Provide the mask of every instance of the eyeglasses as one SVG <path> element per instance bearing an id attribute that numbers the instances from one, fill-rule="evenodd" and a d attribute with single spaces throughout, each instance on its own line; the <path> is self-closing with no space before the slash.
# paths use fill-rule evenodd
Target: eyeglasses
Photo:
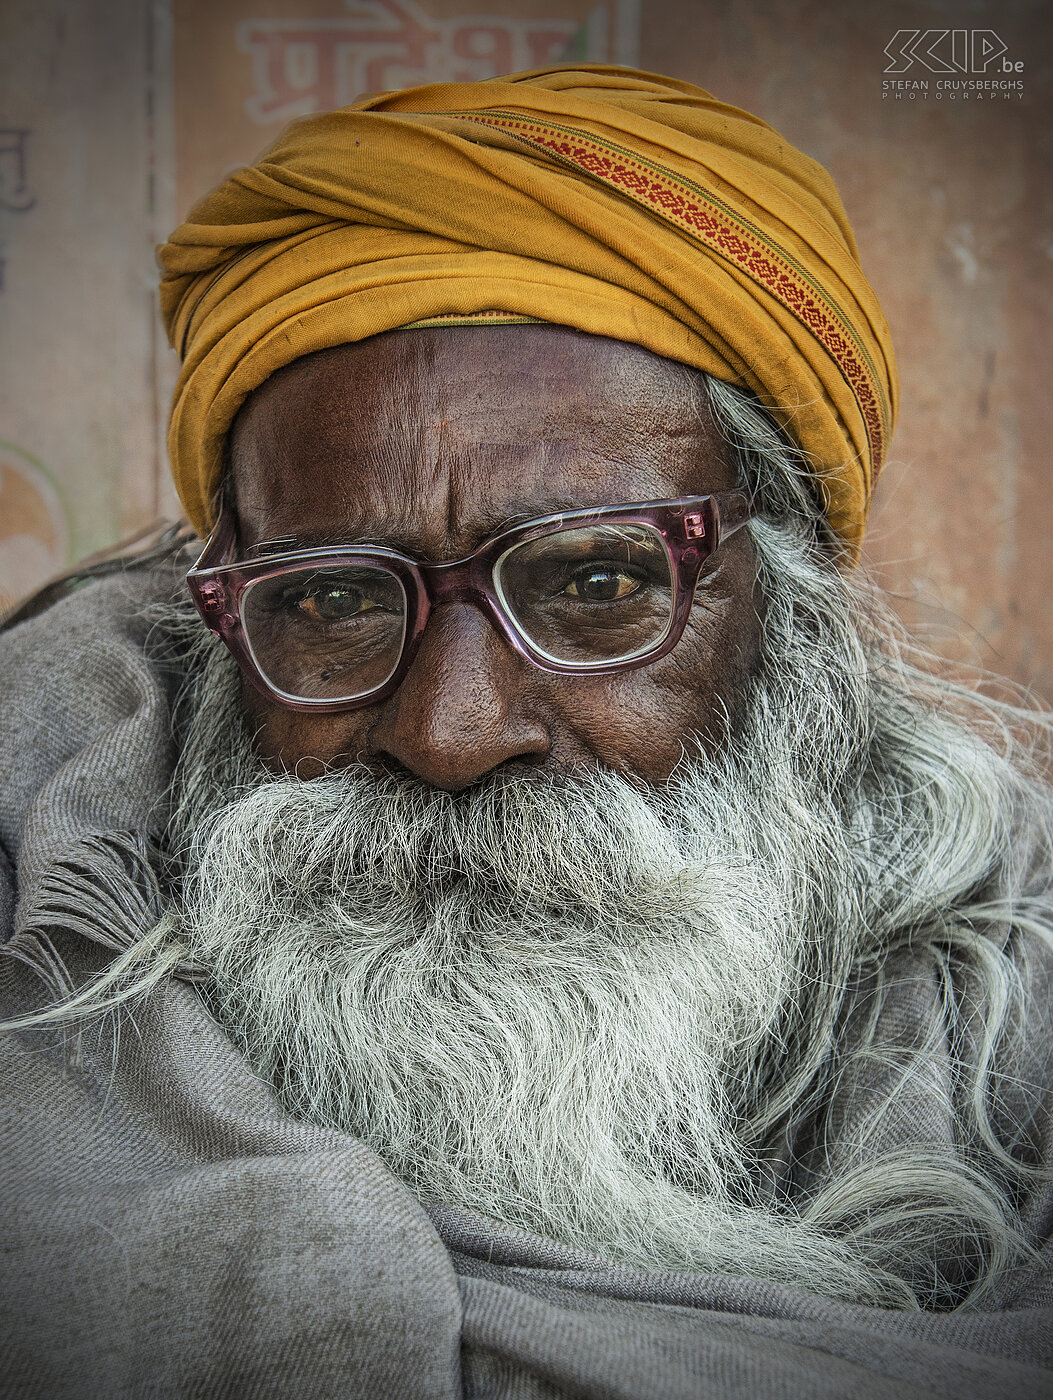
<path id="1" fill-rule="evenodd" d="M 480 608 L 512 648 L 545 671 L 574 674 L 611 672 L 651 664 L 674 649 L 686 627 L 701 570 L 720 544 L 753 516 L 752 502 L 742 490 L 555 514 L 504 529 L 462 560 L 438 563 L 423 562 L 382 546 L 354 545 L 300 550 L 234 563 L 236 533 L 232 514 L 225 512 L 186 581 L 204 622 L 226 644 L 251 682 L 275 701 L 291 709 L 325 714 L 375 703 L 395 691 L 412 662 L 433 609 L 447 602 L 462 601 Z"/>

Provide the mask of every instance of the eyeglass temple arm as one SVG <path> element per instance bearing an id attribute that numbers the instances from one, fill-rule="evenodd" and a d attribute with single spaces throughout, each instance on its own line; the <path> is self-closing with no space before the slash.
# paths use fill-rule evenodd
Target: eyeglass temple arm
<path id="1" fill-rule="evenodd" d="M 715 499 L 718 513 L 718 527 L 717 536 L 718 540 L 726 539 L 741 528 L 757 513 L 754 501 L 746 492 L 739 490 L 718 493 Z"/>
<path id="2" fill-rule="evenodd" d="M 191 576 L 206 569 L 217 567 L 230 559 L 235 541 L 236 533 L 235 521 L 231 512 L 223 511 L 210 534 L 200 555 L 190 571 Z"/>

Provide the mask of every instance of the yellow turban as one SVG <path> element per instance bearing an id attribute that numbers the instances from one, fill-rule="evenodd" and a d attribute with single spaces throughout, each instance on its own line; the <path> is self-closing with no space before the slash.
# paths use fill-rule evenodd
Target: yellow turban
<path id="1" fill-rule="evenodd" d="M 886 451 L 895 411 L 896 373 L 887 324 L 860 267 L 855 241 L 830 175 L 766 124 L 686 83 L 619 67 L 538 70 L 489 82 L 435 85 L 363 97 L 350 107 L 294 122 L 256 165 L 239 170 L 199 203 L 161 251 L 163 311 L 171 339 L 184 361 L 173 404 L 169 441 L 174 480 L 192 524 L 207 534 L 226 434 L 244 398 L 278 368 L 308 353 L 408 325 L 536 319 L 630 342 L 755 391 L 805 452 L 821 484 L 830 524 L 854 552 L 862 535 L 872 486 Z"/>

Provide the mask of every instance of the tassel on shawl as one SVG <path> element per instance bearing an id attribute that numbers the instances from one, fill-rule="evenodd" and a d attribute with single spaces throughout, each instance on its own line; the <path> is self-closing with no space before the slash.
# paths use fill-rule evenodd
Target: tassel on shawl
<path id="1" fill-rule="evenodd" d="M 124 831 L 87 834 L 46 870 L 29 905 L 20 916 L 18 930 L 2 951 L 31 968 L 58 1002 L 77 996 L 78 989 L 56 945 L 55 935 L 72 933 L 112 951 L 130 963 L 128 955 L 148 938 L 158 951 L 176 930 L 177 920 L 157 876 L 158 852 L 141 834 Z M 202 972 L 189 962 L 179 959 L 171 967 L 172 974 L 188 980 L 199 980 Z"/>

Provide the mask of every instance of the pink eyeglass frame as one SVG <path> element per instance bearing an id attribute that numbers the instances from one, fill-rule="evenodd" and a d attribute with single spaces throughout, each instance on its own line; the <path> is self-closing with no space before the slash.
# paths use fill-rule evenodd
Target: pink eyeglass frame
<path id="1" fill-rule="evenodd" d="M 251 683 L 266 696 L 289 709 L 315 713 L 335 713 L 377 703 L 395 692 L 413 661 L 433 608 L 459 600 L 479 607 L 514 651 L 547 672 L 569 674 L 603 674 L 650 665 L 675 648 L 686 628 L 701 570 L 723 541 L 742 528 L 755 513 L 751 498 L 739 489 L 706 495 L 563 512 L 506 528 L 461 560 L 437 563 L 420 562 L 387 547 L 349 545 L 298 550 L 250 561 L 232 562 L 237 532 L 232 513 L 226 509 L 185 581 L 206 626 L 224 642 Z M 651 649 L 620 660 L 586 664 L 560 662 L 539 651 L 519 629 L 501 601 L 494 576 L 496 562 L 507 549 L 568 528 L 622 524 L 651 526 L 661 535 L 670 557 L 673 592 L 670 627 Z M 407 625 L 400 660 L 384 684 L 367 694 L 351 698 L 314 700 L 291 696 L 274 686 L 259 669 L 246 638 L 241 601 L 249 585 L 312 564 L 322 568 L 371 563 L 384 565 L 400 580 L 407 600 Z"/>

